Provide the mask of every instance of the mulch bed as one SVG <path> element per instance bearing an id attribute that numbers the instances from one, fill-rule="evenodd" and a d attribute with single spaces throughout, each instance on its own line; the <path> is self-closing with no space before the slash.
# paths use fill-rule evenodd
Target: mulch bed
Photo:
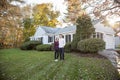
<path id="1" fill-rule="evenodd" d="M 80 57 L 85 57 L 96 58 L 107 59 L 107 58 L 101 55 L 100 55 L 97 53 L 91 54 L 93 53 L 84 53 L 76 52 L 72 52 L 72 54 L 77 56 Z"/>

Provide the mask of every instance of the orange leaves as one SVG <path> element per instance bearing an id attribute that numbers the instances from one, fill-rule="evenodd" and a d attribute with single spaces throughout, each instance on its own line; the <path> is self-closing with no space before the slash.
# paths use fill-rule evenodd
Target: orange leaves
<path id="1" fill-rule="evenodd" d="M 34 7 L 33 10 L 34 14 L 33 12 L 34 16 L 33 17 L 36 25 L 46 26 L 55 27 L 56 26 L 58 22 L 57 18 L 59 15 L 59 11 L 53 11 L 52 8 L 52 4 L 48 3 L 47 4 L 43 3 L 44 4 L 39 4 Z"/>
<path id="2" fill-rule="evenodd" d="M 76 22 L 76 20 L 78 17 L 79 16 L 84 13 L 83 12 L 83 11 L 81 7 L 81 3 L 80 0 L 67 0 L 68 4 L 68 11 L 66 19 L 67 18 L 66 20 L 69 20 L 66 22 L 72 22 L 74 25 Z"/>

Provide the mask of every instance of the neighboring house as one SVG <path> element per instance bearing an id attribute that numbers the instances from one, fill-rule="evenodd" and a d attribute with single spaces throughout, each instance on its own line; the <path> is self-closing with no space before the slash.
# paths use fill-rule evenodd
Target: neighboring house
<path id="1" fill-rule="evenodd" d="M 73 39 L 73 37 L 76 31 L 76 26 L 70 26 L 63 28 L 54 28 L 42 26 L 41 26 L 37 28 L 35 33 L 34 36 L 30 37 L 30 40 L 39 40 L 44 44 L 50 44 L 54 42 L 56 36 L 57 38 L 59 34 L 63 34 L 64 36 L 65 42 L 68 43 L 66 42 L 71 42 Z M 114 49 L 115 47 L 115 39 L 114 35 L 115 33 L 113 29 L 109 27 L 104 27 L 104 25 L 97 21 L 94 21 L 93 24 L 94 24 L 95 32 L 92 36 L 94 38 L 99 38 L 104 40 L 106 44 L 105 48 L 108 49 Z"/>

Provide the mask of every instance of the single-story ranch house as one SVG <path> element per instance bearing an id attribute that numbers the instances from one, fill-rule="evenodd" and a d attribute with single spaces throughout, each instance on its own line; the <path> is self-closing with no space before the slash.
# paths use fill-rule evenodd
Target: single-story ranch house
<path id="1" fill-rule="evenodd" d="M 56 36 L 57 38 L 59 34 L 63 34 L 64 36 L 65 42 L 68 43 L 66 42 L 71 42 L 73 39 L 73 37 L 76 31 L 76 26 L 69 26 L 62 28 L 54 28 L 42 26 L 39 26 L 36 30 L 35 34 L 33 35 L 35 36 L 32 36 L 31 35 L 30 40 L 38 40 L 42 41 L 43 44 L 52 44 L 54 41 Z M 106 27 L 98 21 L 93 21 L 94 29 L 95 27 L 95 33 L 91 36 L 94 38 L 99 38 L 104 40 L 106 44 L 105 48 L 108 49 L 115 49 L 115 37 L 114 35 L 115 33 L 113 29 L 109 27 Z"/>

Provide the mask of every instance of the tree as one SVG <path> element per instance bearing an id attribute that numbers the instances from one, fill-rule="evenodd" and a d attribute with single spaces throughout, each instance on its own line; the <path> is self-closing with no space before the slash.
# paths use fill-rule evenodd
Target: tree
<path id="1" fill-rule="evenodd" d="M 81 5 L 83 10 L 84 9 L 92 8 L 88 10 L 90 10 L 90 12 L 89 14 L 93 14 L 96 16 L 94 17 L 105 18 L 108 16 L 114 16 L 112 15 L 117 16 L 119 16 L 120 18 L 120 12 L 119 14 L 120 10 L 120 0 L 65 0 L 68 4 L 67 3 L 68 6 L 68 13 L 70 12 L 71 8 L 69 8 L 70 7 L 72 7 L 73 10 L 72 11 L 76 10 L 76 6 L 80 5 L 80 7 Z M 77 1 L 78 4 L 76 4 Z M 81 8 L 79 9 L 80 11 L 81 9 Z"/>
<path id="2" fill-rule="evenodd" d="M 91 36 L 95 31 L 95 30 L 92 24 L 91 18 L 87 15 L 81 15 L 83 16 L 79 16 L 76 22 L 77 24 L 76 34 L 75 35 L 72 42 L 71 46 L 73 50 L 76 50 L 77 49 L 77 45 L 79 41 L 90 38 Z"/>
<path id="3" fill-rule="evenodd" d="M 111 24 L 107 22 L 109 22 L 108 19 L 109 18 L 113 19 L 115 17 L 120 18 L 120 0 L 77 0 L 80 1 L 79 4 L 80 6 L 82 6 L 80 10 L 79 8 L 80 11 L 82 9 L 87 11 L 88 12 L 86 13 L 90 15 L 92 19 L 96 19 L 96 18 L 101 20 L 102 23 L 106 25 L 111 27 L 113 25 L 109 25 Z M 77 3 L 76 5 L 76 0 L 64 0 L 68 3 L 68 14 L 72 14 L 72 12 L 70 12 L 71 9 L 69 9 L 69 6 L 71 6 L 72 3 L 73 4 L 75 5 L 72 5 L 73 7 L 73 11 L 77 9 L 76 8 L 75 6 L 78 5 Z M 117 29 L 120 28 L 120 26 L 118 26 Z M 120 22 L 118 19 L 117 23 Z M 75 16 L 76 16 L 76 14 L 72 15 Z M 117 30 L 115 29 L 114 29 L 115 31 Z M 71 17 L 70 19 L 72 19 Z"/>
<path id="4" fill-rule="evenodd" d="M 16 1 L 22 3 L 20 2 L 24 2 L 21 0 L 1 0 L 0 3 L 0 23 L 2 23 L 0 26 L 0 43 L 4 45 L 3 47 L 8 46 L 8 45 L 12 47 L 16 47 L 21 44 L 18 43 L 21 43 L 22 40 L 21 39 L 22 35 L 21 37 L 22 33 L 21 34 L 22 30 L 20 26 L 21 18 L 22 16 L 20 11 L 20 7 L 16 5 L 11 4 L 12 1 Z"/>
<path id="5" fill-rule="evenodd" d="M 28 38 L 33 35 L 34 35 L 35 31 L 35 28 L 33 23 L 33 19 L 29 18 L 27 18 L 23 20 L 23 27 L 24 25 L 23 32 L 24 39 L 25 41 L 30 39 Z"/>
<path id="6" fill-rule="evenodd" d="M 25 19 L 28 18 L 32 18 L 32 5 L 27 5 L 21 8 L 22 17 Z"/>
<path id="7" fill-rule="evenodd" d="M 77 19 L 84 11 L 83 9 L 82 11 L 81 4 L 80 0 L 65 0 L 67 3 L 67 8 L 68 6 L 67 10 L 68 12 L 66 14 L 66 20 L 63 21 L 68 22 L 72 22 L 70 23 L 75 24 Z"/>
<path id="8" fill-rule="evenodd" d="M 107 17 L 113 16 L 111 17 L 115 16 L 119 16 L 120 18 L 120 12 L 119 14 L 120 10 L 120 1 L 118 0 L 96 0 L 98 1 L 92 0 L 81 0 L 82 4 L 86 4 L 84 8 L 86 8 L 86 9 L 91 7 L 92 8 L 91 13 L 92 14 L 94 14 L 96 18 L 97 17 L 104 19 Z"/>
<path id="9" fill-rule="evenodd" d="M 48 3 L 45 4 L 44 2 L 43 4 L 39 4 L 35 6 L 34 5 L 33 11 L 33 15 L 34 23 L 36 26 L 41 25 L 42 26 L 46 26 L 55 27 L 57 25 L 59 21 L 57 19 L 59 15 L 59 12 L 57 11 L 53 11 L 52 8 L 52 4 Z"/>
<path id="10" fill-rule="evenodd" d="M 116 33 L 115 35 L 117 35 L 120 31 L 120 21 L 116 22 L 113 26 L 113 28 Z"/>

